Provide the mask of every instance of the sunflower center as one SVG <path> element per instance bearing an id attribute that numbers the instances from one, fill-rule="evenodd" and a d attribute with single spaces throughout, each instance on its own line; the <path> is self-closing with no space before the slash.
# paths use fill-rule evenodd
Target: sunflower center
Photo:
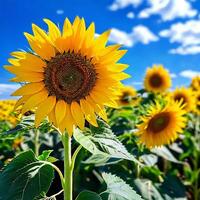
<path id="1" fill-rule="evenodd" d="M 129 103 L 130 102 L 132 98 L 130 94 L 127 92 L 126 92 L 122 95 L 121 100 L 121 102 L 124 103 Z"/>
<path id="2" fill-rule="evenodd" d="M 62 54 L 58 54 L 47 63 L 47 67 L 45 69 L 44 76 L 45 74 L 44 82 L 47 89 L 49 93 L 49 95 L 56 96 L 57 100 L 63 100 L 70 104 L 73 101 L 78 101 L 88 95 L 91 90 L 94 86 L 96 81 L 96 73 L 95 68 L 91 61 L 85 57 L 84 58 L 81 54 L 77 54 L 73 52 L 69 52 Z"/>
<path id="3" fill-rule="evenodd" d="M 159 114 L 158 114 L 153 117 L 150 121 L 148 125 L 147 130 L 154 133 L 157 133 L 164 130 L 169 124 L 170 122 L 170 114 L 168 112 L 164 112 Z"/>
<path id="4" fill-rule="evenodd" d="M 150 82 L 151 86 L 156 87 L 156 88 L 161 86 L 163 81 L 161 76 L 158 74 L 153 74 L 150 79 Z"/>
<path id="5" fill-rule="evenodd" d="M 182 105 L 183 104 L 187 102 L 185 96 L 184 96 L 180 94 L 179 94 L 175 96 L 174 99 L 174 100 L 179 102 L 182 101 Z"/>

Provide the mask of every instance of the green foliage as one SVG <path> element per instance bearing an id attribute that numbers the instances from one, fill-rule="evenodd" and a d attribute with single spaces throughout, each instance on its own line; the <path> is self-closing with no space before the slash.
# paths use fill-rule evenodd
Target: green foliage
<path id="1" fill-rule="evenodd" d="M 81 131 L 82 130 L 77 129 L 75 130 L 74 135 L 75 140 L 79 143 L 93 155 L 93 156 L 86 161 L 86 163 L 93 163 L 97 164 L 104 163 L 110 159 L 113 158 L 120 159 L 124 159 L 132 161 L 137 162 L 137 161 L 134 156 L 129 153 L 125 147 L 118 139 L 111 130 L 109 126 L 103 121 L 99 119 L 99 127 L 91 127 L 90 131 L 89 129 L 86 134 Z"/>
<path id="2" fill-rule="evenodd" d="M 102 200 L 100 196 L 96 193 L 89 191 L 84 191 L 80 193 L 76 199 L 77 200 Z"/>
<path id="3" fill-rule="evenodd" d="M 104 181 L 105 181 L 107 186 L 107 190 L 103 193 L 108 193 L 108 200 L 142 200 L 141 196 L 140 196 L 127 184 L 120 178 L 116 176 L 111 174 L 104 173 L 102 174 Z"/>
<path id="4" fill-rule="evenodd" d="M 0 199 L 3 200 L 19 199 L 24 200 L 28 200 L 36 198 L 37 196 L 45 194 L 48 190 L 54 177 L 54 173 L 53 169 L 47 162 L 43 162 L 37 159 L 32 151 L 27 151 L 20 154 L 13 159 L 3 170 L 0 174 Z"/>

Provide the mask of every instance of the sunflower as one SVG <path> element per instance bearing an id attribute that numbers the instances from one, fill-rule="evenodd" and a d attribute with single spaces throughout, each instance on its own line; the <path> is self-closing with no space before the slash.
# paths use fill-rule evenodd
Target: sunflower
<path id="1" fill-rule="evenodd" d="M 17 82 L 24 82 L 26 84 L 12 94 L 15 96 L 22 96 L 18 101 L 17 106 L 22 105 L 22 113 L 35 108 L 35 124 L 37 128 L 43 119 L 48 116 L 49 121 L 53 123 L 62 133 L 66 130 L 71 135 L 73 131 L 73 127 L 79 126 L 83 130 L 86 120 L 94 126 L 98 126 L 96 119 L 96 114 L 107 121 L 107 117 L 104 106 L 117 107 L 116 101 L 118 96 L 118 91 L 122 84 L 120 81 L 130 76 L 122 71 L 128 67 L 126 64 L 117 63 L 125 54 L 127 50 L 120 50 L 121 45 L 106 45 L 109 37 L 110 31 L 105 32 L 99 36 L 95 38 L 95 26 L 93 22 L 86 28 L 84 19 L 76 17 L 72 24 L 66 17 L 64 23 L 62 33 L 59 29 L 52 21 L 44 18 L 44 22 L 48 25 L 48 32 L 46 32 L 34 24 L 32 26 L 33 34 L 24 33 L 33 52 L 27 52 L 17 51 L 10 54 L 14 57 L 8 60 L 11 66 L 4 66 L 9 71 L 17 76 L 10 80 Z"/>
<path id="2" fill-rule="evenodd" d="M 173 141 L 177 138 L 178 134 L 182 132 L 185 125 L 186 119 L 183 115 L 187 112 L 183 109 L 183 107 L 180 102 L 176 102 L 172 104 L 169 103 L 164 106 L 161 106 L 157 101 L 156 104 L 152 104 L 149 108 L 147 112 L 147 116 L 141 117 L 142 123 L 138 125 L 138 130 L 137 134 L 139 135 L 139 142 L 144 144 L 149 148 L 151 148 L 167 144 Z"/>
<path id="3" fill-rule="evenodd" d="M 118 104 L 121 106 L 136 105 L 139 103 L 140 99 L 138 96 L 137 91 L 131 86 L 124 86 L 123 88 L 122 86 L 120 93 L 118 101 Z"/>
<path id="4" fill-rule="evenodd" d="M 198 115 L 200 115 L 200 91 L 199 91 L 195 93 L 195 107 L 194 112 Z"/>
<path id="5" fill-rule="evenodd" d="M 180 88 L 178 88 L 173 91 L 170 95 L 172 100 L 175 101 L 182 102 L 180 103 L 184 104 L 184 109 L 189 112 L 193 110 L 195 106 L 195 99 L 194 94 L 191 89 L 182 87 Z"/>
<path id="6" fill-rule="evenodd" d="M 193 78 L 191 84 L 191 88 L 196 91 L 200 91 L 200 76 L 197 76 Z"/>
<path id="7" fill-rule="evenodd" d="M 144 86 L 147 91 L 156 93 L 160 93 L 164 92 L 169 88 L 171 87 L 171 80 L 169 72 L 161 65 L 153 65 L 153 67 L 147 69 L 146 74 L 144 80 Z"/>
<path id="8" fill-rule="evenodd" d="M 6 121 L 10 123 L 10 124 L 14 126 L 14 124 L 15 126 L 17 122 L 17 118 L 15 114 L 13 113 L 15 104 L 16 104 L 16 100 L 1 100 L 0 103 L 0 121 Z"/>

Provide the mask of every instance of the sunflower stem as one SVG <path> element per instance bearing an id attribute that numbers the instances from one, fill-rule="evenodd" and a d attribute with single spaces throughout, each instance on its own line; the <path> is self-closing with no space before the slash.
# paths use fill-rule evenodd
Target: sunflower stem
<path id="1" fill-rule="evenodd" d="M 39 150 L 40 146 L 39 141 L 39 134 L 40 134 L 39 130 L 36 130 L 35 133 L 34 143 L 35 147 L 35 154 L 38 158 L 39 154 Z"/>
<path id="2" fill-rule="evenodd" d="M 73 198 L 73 170 L 72 166 L 71 149 L 71 137 L 66 133 L 64 134 L 63 135 L 62 140 L 64 148 L 64 189 L 64 200 L 72 200 Z"/>

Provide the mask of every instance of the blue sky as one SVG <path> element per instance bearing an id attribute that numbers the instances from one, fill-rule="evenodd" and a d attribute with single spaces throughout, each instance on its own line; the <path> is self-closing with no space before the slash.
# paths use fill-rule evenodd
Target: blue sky
<path id="1" fill-rule="evenodd" d="M 146 68 L 155 64 L 162 64 L 172 73 L 173 87 L 185 85 L 189 84 L 192 77 L 200 73 L 200 0 L 95 0 L 1 0 L 0 2 L 0 23 L 1 27 L 0 40 L 1 47 L 0 66 L 0 70 L 1 74 L 0 79 L 0 98 L 8 98 L 10 93 L 18 86 L 10 84 L 8 80 L 12 75 L 5 71 L 2 66 L 6 64 L 9 57 L 9 53 L 18 49 L 28 49 L 28 44 L 23 36 L 23 32 L 31 32 L 31 24 L 35 23 L 46 30 L 46 26 L 42 20 L 44 18 L 49 18 L 61 26 L 66 16 L 72 20 L 78 15 L 85 18 L 87 24 L 94 21 L 96 25 L 96 33 L 101 33 L 108 29 L 112 29 L 110 38 L 110 42 L 123 43 L 128 52 L 122 61 L 131 65 L 127 71 L 133 77 L 125 82 L 131 84 L 138 88 L 142 87 L 142 82 Z"/>

